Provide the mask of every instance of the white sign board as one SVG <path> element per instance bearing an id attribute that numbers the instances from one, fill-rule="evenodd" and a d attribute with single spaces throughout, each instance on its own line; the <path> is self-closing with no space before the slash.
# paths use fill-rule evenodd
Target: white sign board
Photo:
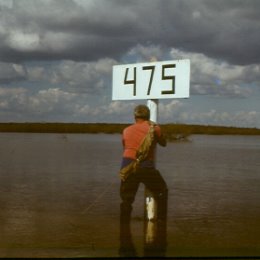
<path id="1" fill-rule="evenodd" d="M 113 79 L 112 86 L 113 84 L 112 99 L 115 100 L 124 100 L 147 99 L 183 98 L 189 98 L 190 72 L 190 60 L 184 60 L 142 63 L 133 64 L 117 65 L 113 66 Z"/>

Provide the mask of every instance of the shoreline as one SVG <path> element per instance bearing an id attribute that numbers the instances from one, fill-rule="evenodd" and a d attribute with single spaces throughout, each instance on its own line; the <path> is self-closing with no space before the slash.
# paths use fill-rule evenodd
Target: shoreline
<path id="1" fill-rule="evenodd" d="M 107 123 L 0 123 L 0 132 L 12 132 L 45 133 L 102 133 L 111 134 L 122 133 L 123 129 L 131 124 Z M 173 124 L 172 124 L 160 124 L 161 127 L 166 136 L 170 139 L 180 138 L 184 139 L 191 135 L 195 134 L 218 135 L 260 135 L 260 129 L 256 128 L 250 128 L 234 127 L 222 126 L 200 125 Z"/>

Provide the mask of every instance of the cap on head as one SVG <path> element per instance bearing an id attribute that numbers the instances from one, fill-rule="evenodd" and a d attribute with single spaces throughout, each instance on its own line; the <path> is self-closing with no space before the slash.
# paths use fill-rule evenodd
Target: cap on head
<path id="1" fill-rule="evenodd" d="M 145 120 L 149 120 L 150 118 L 150 109 L 145 105 L 139 105 L 137 106 L 136 106 L 134 110 L 134 114 L 135 118 L 140 118 Z"/>

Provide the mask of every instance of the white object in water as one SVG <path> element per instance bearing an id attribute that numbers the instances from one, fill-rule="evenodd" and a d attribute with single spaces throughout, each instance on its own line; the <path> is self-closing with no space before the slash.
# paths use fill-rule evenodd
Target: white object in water
<path id="1" fill-rule="evenodd" d="M 156 205 L 155 201 L 153 197 L 148 197 L 147 196 L 146 201 L 147 217 L 149 221 L 152 220 L 154 220 L 156 216 Z"/>

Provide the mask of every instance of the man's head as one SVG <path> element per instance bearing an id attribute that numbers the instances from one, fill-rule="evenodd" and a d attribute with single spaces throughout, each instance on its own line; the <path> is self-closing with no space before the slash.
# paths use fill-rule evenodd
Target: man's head
<path id="1" fill-rule="evenodd" d="M 150 112 L 149 108 L 145 105 L 139 105 L 135 107 L 134 112 L 135 119 L 139 119 L 148 120 L 150 119 Z"/>

